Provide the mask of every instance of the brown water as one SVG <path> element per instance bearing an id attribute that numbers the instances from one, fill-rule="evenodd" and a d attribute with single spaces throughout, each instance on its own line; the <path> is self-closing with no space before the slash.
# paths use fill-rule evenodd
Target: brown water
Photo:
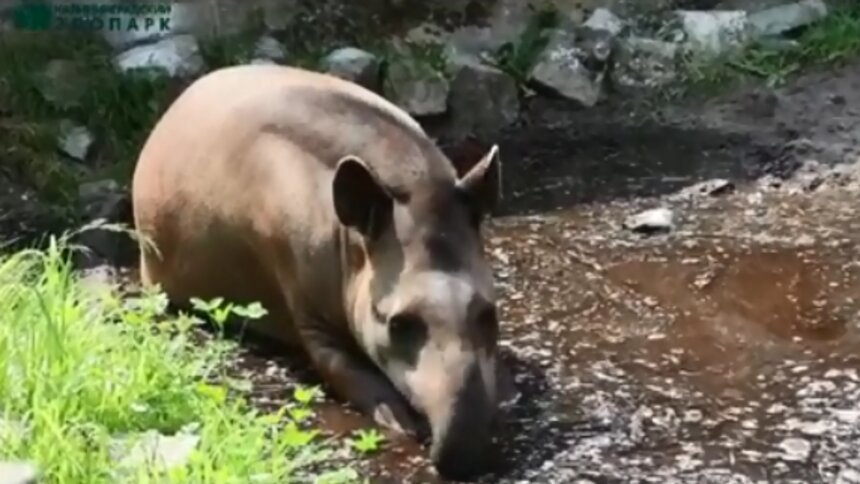
<path id="1" fill-rule="evenodd" d="M 569 212 L 546 217 L 512 217 L 495 225 L 488 249 L 496 268 L 502 299 L 505 358 L 513 365 L 521 399 L 508 411 L 508 425 L 500 435 L 501 449 L 495 473 L 484 477 L 481 482 L 570 482 L 578 478 L 611 482 L 829 482 L 848 463 L 860 461 L 860 367 L 858 319 L 860 282 L 853 245 L 822 242 L 802 246 L 678 235 L 644 241 L 620 235 L 606 240 L 578 229 L 596 215 Z M 375 482 L 441 482 L 425 460 L 426 448 L 402 438 L 389 442 L 382 453 L 364 462 Z M 331 402 L 319 407 L 320 423 L 330 432 L 340 436 L 370 425 L 370 421 Z"/>

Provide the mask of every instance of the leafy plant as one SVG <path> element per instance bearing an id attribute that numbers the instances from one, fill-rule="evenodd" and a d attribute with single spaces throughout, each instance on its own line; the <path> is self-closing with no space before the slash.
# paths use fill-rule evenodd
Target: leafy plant
<path id="1" fill-rule="evenodd" d="M 532 69 L 548 44 L 550 39 L 550 31 L 558 25 L 559 19 L 557 11 L 551 8 L 546 8 L 536 12 L 530 19 L 521 37 L 515 42 L 506 43 L 499 48 L 493 57 L 497 66 L 523 84 L 527 81 Z"/>
<path id="2" fill-rule="evenodd" d="M 92 291 L 72 269 L 65 238 L 52 237 L 45 251 L 28 249 L 0 257 L 0 460 L 31 460 L 39 466 L 45 483 L 174 482 L 304 482 L 317 478 L 339 483 L 353 475 L 345 465 L 334 460 L 330 442 L 318 439 L 319 431 L 308 425 L 307 417 L 291 418 L 287 406 L 275 414 L 263 413 L 249 405 L 241 389 L 225 377 L 237 344 L 223 339 L 201 342 L 194 329 L 202 322 L 186 315 L 168 315 L 166 296 L 156 287 L 132 298 L 117 291 Z M 197 446 L 187 463 L 168 470 L 144 463 L 121 466 L 114 453 L 118 436 L 135 436 L 151 430 L 167 435 L 186 431 L 200 438 Z M 289 407 L 308 410 L 319 390 L 298 388 Z M 223 302 L 213 301 L 197 304 L 219 320 L 228 312 Z M 246 306 L 238 312 L 260 314 Z"/>
<path id="3" fill-rule="evenodd" d="M 385 436 L 375 429 L 361 429 L 355 432 L 356 438 L 349 439 L 350 445 L 356 450 L 363 454 L 368 454 L 378 451 L 385 440 Z"/>

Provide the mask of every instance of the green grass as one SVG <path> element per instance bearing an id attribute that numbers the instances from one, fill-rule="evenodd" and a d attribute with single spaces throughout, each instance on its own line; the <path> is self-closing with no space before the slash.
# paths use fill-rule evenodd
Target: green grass
<path id="1" fill-rule="evenodd" d="M 550 41 L 550 31 L 558 25 L 559 21 L 558 11 L 548 8 L 536 12 L 530 19 L 520 38 L 515 42 L 507 43 L 500 47 L 493 57 L 497 67 L 506 72 L 521 84 L 525 84 L 529 78 L 531 71 Z"/>
<path id="2" fill-rule="evenodd" d="M 27 250 L 0 257 L 0 460 L 27 460 L 39 464 L 46 483 L 171 482 L 206 483 L 269 483 L 310 482 L 313 474 L 319 482 L 344 482 L 358 479 L 350 469 L 320 474 L 337 466 L 332 453 L 339 446 L 322 438 L 308 423 L 317 389 L 297 388 L 292 403 L 273 414 L 259 412 L 248 402 L 241 385 L 230 385 L 227 366 L 237 346 L 232 341 L 219 338 L 203 345 L 194 328 L 202 322 L 188 315 L 171 316 L 165 313 L 166 300 L 160 292 L 151 292 L 136 298 L 123 298 L 115 291 L 100 291 L 84 285 L 68 264 L 63 240 L 53 239 L 45 251 Z M 187 465 L 166 472 L 145 464 L 123 468 L 111 453 L 113 437 L 138 434 L 152 429 L 168 435 L 185 430 L 194 432 L 201 440 Z M 262 314 L 259 305 L 243 308 L 225 306 L 221 300 L 200 305 L 219 319 L 230 311 L 253 318 Z"/>
<path id="3" fill-rule="evenodd" d="M 0 120 L 0 157 L 13 178 L 26 184 L 52 200 L 60 196 L 57 191 L 66 193 L 82 175 L 81 170 L 75 168 L 74 163 L 59 156 L 56 145 L 57 124 L 60 119 L 66 118 L 88 127 L 93 133 L 98 143 L 91 166 L 117 178 L 127 177 L 146 135 L 172 98 L 169 80 L 162 76 L 118 73 L 112 64 L 112 53 L 107 45 L 91 36 L 72 33 L 36 32 L 4 33 L 0 42 L 0 106 L 4 107 Z M 71 61 L 83 74 L 79 98 L 75 104 L 53 103 L 45 98 L 39 88 L 41 76 L 49 62 L 54 59 Z"/>
<path id="4" fill-rule="evenodd" d="M 794 44 L 781 48 L 776 48 L 766 43 L 754 44 L 737 54 L 703 64 L 690 61 L 685 62 L 685 92 L 702 92 L 709 94 L 726 89 L 742 81 L 751 79 L 761 81 L 770 86 L 778 86 L 783 84 L 793 75 L 810 68 L 831 65 L 860 55 L 860 4 L 853 2 L 837 8 L 827 17 L 803 30 L 794 40 Z"/>

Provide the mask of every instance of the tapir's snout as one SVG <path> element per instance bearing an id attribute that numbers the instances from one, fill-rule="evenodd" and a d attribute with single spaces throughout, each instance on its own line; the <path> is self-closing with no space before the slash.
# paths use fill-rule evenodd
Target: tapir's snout
<path id="1" fill-rule="evenodd" d="M 470 480 L 485 472 L 489 468 L 491 451 L 491 432 L 496 412 L 496 405 L 494 399 L 490 397 L 483 382 L 477 364 L 469 372 L 464 385 L 456 396 L 450 409 L 440 421 L 431 421 L 433 429 L 433 440 L 431 448 L 431 459 L 438 473 L 444 478 L 459 481 Z"/>

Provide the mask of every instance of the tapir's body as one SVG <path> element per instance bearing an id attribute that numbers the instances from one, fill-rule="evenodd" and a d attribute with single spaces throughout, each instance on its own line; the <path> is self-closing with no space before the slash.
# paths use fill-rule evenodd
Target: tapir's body
<path id="1" fill-rule="evenodd" d="M 479 233 L 469 216 L 484 209 L 479 202 L 497 180 L 491 176 L 496 150 L 460 179 L 450 162 L 409 115 L 370 91 L 333 77 L 280 66 L 239 66 L 215 71 L 198 80 L 180 96 L 154 128 L 141 153 L 132 186 L 136 229 L 154 244 L 157 252 L 142 244 L 141 275 L 145 284 L 159 284 L 174 302 L 221 297 L 237 302 L 261 301 L 269 315 L 261 322 L 252 323 L 259 331 L 307 351 L 318 370 L 337 392 L 392 427 L 410 427 L 405 400 L 428 415 L 434 434 L 434 460 L 443 468 L 460 475 L 475 465 L 457 460 L 481 460 L 487 441 L 487 420 L 496 407 L 493 279 L 488 265 L 483 262 Z M 461 438 L 457 425 L 469 427 Z"/>

